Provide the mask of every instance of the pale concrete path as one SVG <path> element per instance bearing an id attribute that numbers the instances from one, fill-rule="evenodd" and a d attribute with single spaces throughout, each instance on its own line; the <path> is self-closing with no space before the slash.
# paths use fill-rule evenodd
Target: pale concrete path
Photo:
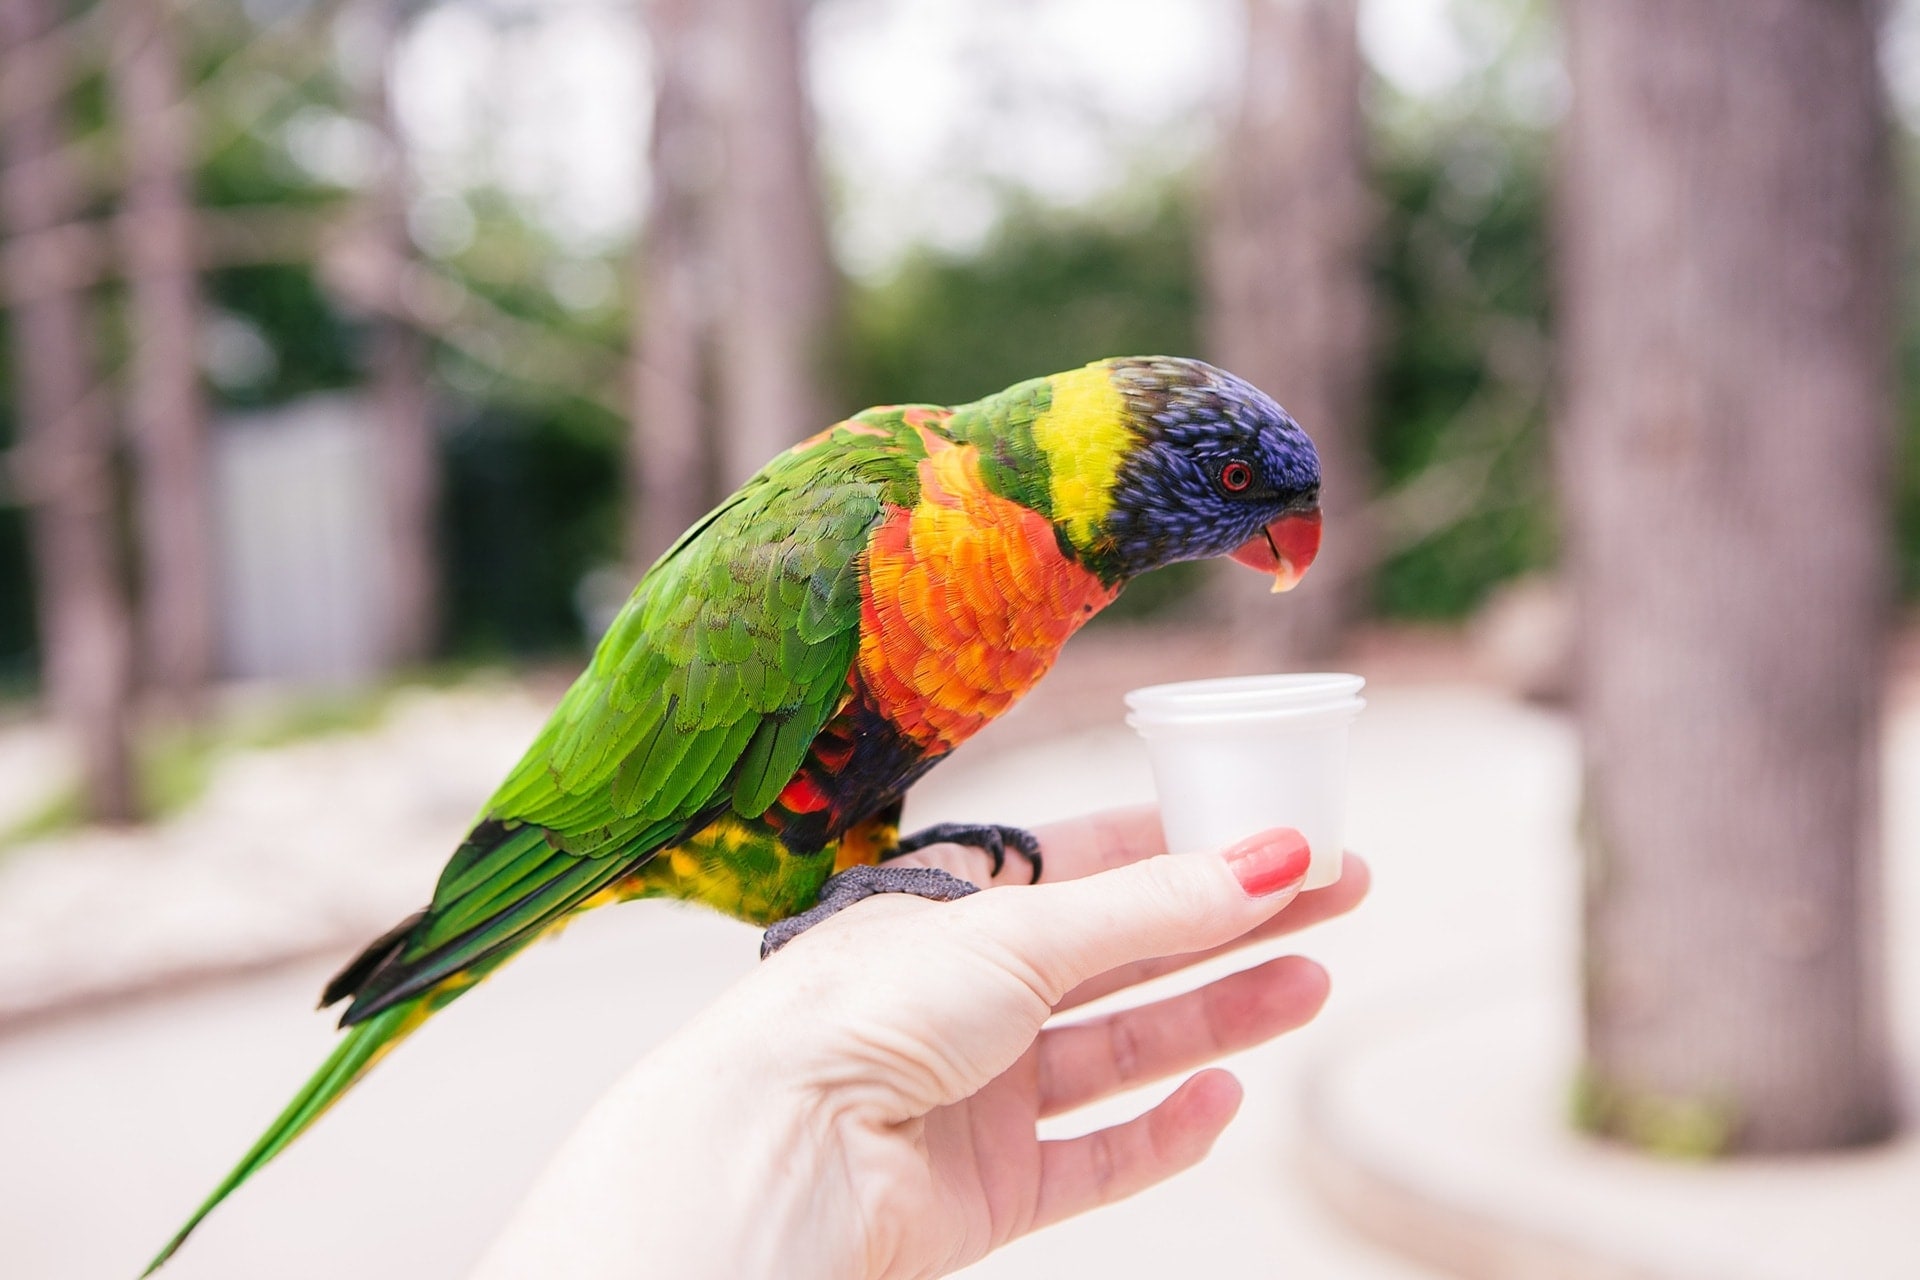
<path id="1" fill-rule="evenodd" d="M 1561 983 L 1507 982 L 1497 996 L 1440 997 L 1418 1010 L 1396 1009 L 1323 1056 L 1308 1086 L 1309 1143 L 1317 1187 L 1366 1232 L 1472 1280 L 1908 1280 L 1920 1277 L 1920 1235 L 1913 1223 L 1920 1192 L 1920 1142 L 1911 1137 L 1877 1148 L 1817 1156 L 1711 1162 L 1655 1160 L 1583 1138 L 1564 1124 L 1577 1057 L 1577 1026 Z"/>
<path id="2" fill-rule="evenodd" d="M 1895 1141 L 1875 1148 L 1813 1156 L 1700 1163 L 1651 1160 L 1580 1137 L 1565 1125 L 1578 1055 L 1575 934 L 1570 919 L 1571 883 L 1553 890 L 1551 911 L 1567 922 L 1550 937 L 1515 946 L 1511 962 L 1474 984 L 1451 967 L 1368 1010 L 1321 1044 L 1307 1084 L 1307 1150 L 1325 1199 L 1368 1233 L 1470 1280 L 1913 1280 L 1920 1275 L 1920 1099 L 1912 1066 L 1920 1061 L 1920 771 L 1920 720 L 1909 687 L 1890 722 L 1885 762 L 1886 906 L 1894 1029 L 1906 1072 L 1908 1129 Z"/>
<path id="3" fill-rule="evenodd" d="M 267 748 L 231 750 L 213 760 L 208 787 L 188 811 L 148 827 L 67 831 L 0 855 L 0 1027 L 132 990 L 250 971 L 269 961 L 336 953 L 376 934 L 415 907 L 483 800 L 545 721 L 556 694 L 521 682 L 481 677 L 452 689 L 406 688 L 389 695 L 378 726 L 357 732 L 325 733 Z M 46 725 L 27 723 L 0 728 L 0 829 L 38 807 L 67 752 Z"/>

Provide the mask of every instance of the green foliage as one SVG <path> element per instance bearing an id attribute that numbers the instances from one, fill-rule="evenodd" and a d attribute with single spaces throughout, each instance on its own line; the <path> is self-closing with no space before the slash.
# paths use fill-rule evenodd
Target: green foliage
<path id="1" fill-rule="evenodd" d="M 0 855 L 22 845 L 78 829 L 84 822 L 84 803 L 80 786 L 77 781 L 64 785 L 44 798 L 40 803 L 4 829 L 0 829 Z"/>
<path id="2" fill-rule="evenodd" d="M 6 467 L 0 464 L 0 698 L 31 686 L 37 666 L 35 624 L 25 509 L 19 504 Z M 18 424 L 6 356 L 10 353 L 6 311 L 0 308 L 0 460 L 17 441 Z"/>
<path id="3" fill-rule="evenodd" d="M 1498 584 L 1552 564 L 1556 547 L 1554 512 L 1547 497 L 1539 496 L 1530 501 L 1469 513 L 1450 525 L 1383 559 L 1377 570 L 1374 586 L 1375 612 L 1387 618 L 1450 620 L 1468 616 Z"/>
<path id="4" fill-rule="evenodd" d="M 1902 597 L 1909 602 L 1920 601 L 1920 292 L 1911 286 L 1920 273 L 1920 144 L 1910 135 L 1905 136 L 1902 175 L 1904 224 L 1907 232 L 1903 242 L 1901 336 L 1898 358 L 1900 397 L 1898 424 L 1898 463 L 1895 475 L 1895 526 L 1897 566 Z"/>
<path id="5" fill-rule="evenodd" d="M 1376 582 L 1376 606 L 1387 616 L 1450 618 L 1467 614 L 1502 580 L 1549 565 L 1555 553 L 1553 503 L 1548 458 L 1547 381 L 1549 360 L 1546 144 L 1537 136 L 1481 126 L 1462 126 L 1389 151 L 1377 167 L 1376 184 L 1383 206 L 1376 298 L 1386 342 L 1380 347 L 1373 415 L 1373 454 L 1383 487 L 1397 496 L 1388 506 L 1387 552 Z"/>
<path id="6" fill-rule="evenodd" d="M 208 302 L 235 320 L 251 326 L 272 357 L 265 364 L 266 376 L 254 382 L 215 383 L 216 406 L 235 408 L 251 408 L 284 403 L 304 395 L 348 387 L 357 382 L 361 369 L 354 325 L 336 309 L 320 287 L 308 264 L 270 264 L 226 269 L 210 273 L 205 282 Z"/>
<path id="7" fill-rule="evenodd" d="M 238 721 L 223 737 L 209 739 L 205 734 L 199 735 L 203 748 L 238 749 L 266 749 L 342 734 L 370 732 L 384 721 L 393 695 L 402 685 L 332 692 L 322 691 L 293 697 L 268 708 L 263 714 Z M 410 677 L 407 684 L 436 683 L 431 677 L 425 680 Z"/>
<path id="8" fill-rule="evenodd" d="M 603 412 L 561 404 L 544 408 L 471 406 L 461 412 L 444 437 L 443 562 L 452 650 L 466 656 L 536 652 L 577 647 L 583 639 L 576 593 L 589 571 L 619 559 L 623 466 L 622 427 Z"/>
<path id="9" fill-rule="evenodd" d="M 588 575 L 621 561 L 627 424 L 591 397 L 620 391 L 628 308 L 616 262 L 570 257 L 499 191 L 471 191 L 445 212 L 463 233 L 449 237 L 433 267 L 459 282 L 494 325 L 479 318 L 438 354 L 440 380 L 449 390 L 442 430 L 442 568 L 447 607 L 445 650 L 469 659 L 579 649 L 585 640 L 580 595 Z M 561 266 L 602 286 L 603 296 L 590 305 L 564 305 L 551 281 Z M 551 359 L 521 361 L 498 324 L 525 326 L 552 344 Z M 488 364 L 475 357 L 490 351 L 507 357 Z"/>
<path id="10" fill-rule="evenodd" d="M 1902 599 L 1908 602 L 1920 601 L 1920 397 L 1910 389 L 1920 384 L 1920 375 L 1910 374 L 1904 385 L 1900 424 L 1900 459 L 1896 478 L 1895 529 L 1898 580 Z M 1916 360 L 1912 354 L 1903 354 L 1903 360 L 1911 369 Z"/>
<path id="11" fill-rule="evenodd" d="M 236 717 L 212 728 L 189 726 L 167 728 L 143 736 L 136 758 L 141 812 L 161 820 L 183 812 L 203 795 L 221 759 L 246 750 L 264 750 L 336 734 L 372 731 L 383 720 L 396 686 L 343 693 L 324 692 L 297 696 L 253 714 Z M 0 828 L 0 853 L 17 846 L 77 829 L 84 823 L 84 804 L 78 780 L 64 784 L 8 827 Z"/>
<path id="12" fill-rule="evenodd" d="M 231 60 L 247 58 L 247 41 L 260 34 L 233 5 L 219 2 L 196 9 L 186 52 L 201 99 L 200 131 L 210 144 L 195 175 L 195 199 L 202 208 L 233 214 L 269 212 L 276 219 L 337 214 L 357 193 L 311 171 L 295 160 L 291 138 L 301 120 L 342 119 L 352 96 L 322 49 L 297 45 L 251 69 L 233 73 Z M 224 267 L 203 278 L 206 301 L 218 325 L 248 327 L 267 353 L 258 377 L 233 380 L 217 376 L 209 383 L 216 407 L 255 408 L 354 385 L 363 370 L 353 321 L 339 311 L 319 284 L 313 261 Z"/>
<path id="13" fill-rule="evenodd" d="M 1142 619 L 1171 617 L 1197 600 L 1208 578 L 1208 566 L 1197 561 L 1170 565 L 1132 580 L 1118 598 L 1090 623 L 1090 627 L 1100 628 Z"/>
<path id="14" fill-rule="evenodd" d="M 1737 1110 L 1726 1100 L 1666 1097 L 1631 1091 L 1606 1082 L 1589 1064 L 1576 1076 L 1571 1097 L 1571 1119 L 1577 1130 L 1620 1140 L 1649 1154 L 1677 1160 L 1704 1161 L 1721 1157 L 1731 1150 L 1737 1130 Z"/>
<path id="15" fill-rule="evenodd" d="M 1122 354 L 1187 354 L 1196 350 L 1197 296 L 1193 238 L 1195 221 L 1184 191 L 1170 187 L 1128 207 L 1064 212 L 1026 203 L 1015 205 L 978 255 L 962 257 L 920 250 L 884 283 L 857 291 L 850 303 L 848 355 L 854 405 L 909 402 L 960 403 L 1025 379 L 1076 367 L 1098 358 Z"/>

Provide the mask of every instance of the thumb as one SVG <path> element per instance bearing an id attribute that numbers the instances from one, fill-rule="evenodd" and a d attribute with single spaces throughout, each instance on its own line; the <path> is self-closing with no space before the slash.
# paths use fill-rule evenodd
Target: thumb
<path id="1" fill-rule="evenodd" d="M 1024 961 L 1050 1005 L 1087 978 L 1135 961 L 1202 950 L 1224 944 L 1274 915 L 1297 895 L 1310 865 L 1309 845 L 1299 831 L 1277 828 L 1256 834 L 1220 853 L 1163 855 L 1076 880 L 978 894 L 958 904 L 970 923 L 1008 953 Z"/>

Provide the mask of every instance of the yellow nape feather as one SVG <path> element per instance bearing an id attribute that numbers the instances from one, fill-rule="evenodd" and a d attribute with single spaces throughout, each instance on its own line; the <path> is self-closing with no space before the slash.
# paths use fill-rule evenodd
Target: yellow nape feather
<path id="1" fill-rule="evenodd" d="M 1113 383 L 1108 367 L 1102 362 L 1050 378 L 1050 406 L 1033 422 L 1033 439 L 1047 457 L 1050 471 L 1050 503 L 1054 520 L 1064 526 L 1075 545 L 1086 546 L 1094 540 L 1098 526 L 1112 506 L 1112 491 L 1121 463 L 1132 442 L 1122 396 Z"/>

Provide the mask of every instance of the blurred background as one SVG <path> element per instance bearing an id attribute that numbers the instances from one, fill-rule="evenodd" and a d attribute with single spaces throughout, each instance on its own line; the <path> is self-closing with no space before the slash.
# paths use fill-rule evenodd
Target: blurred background
<path id="1" fill-rule="evenodd" d="M 0 0 L 0 1274 L 65 1278 L 136 1270 L 325 1050 L 330 1028 L 304 1004 L 331 965 L 411 908 L 653 555 L 776 450 L 869 403 L 959 402 L 1109 354 L 1200 354 L 1273 392 L 1316 437 L 1327 467 L 1328 546 L 1305 585 L 1278 602 L 1249 574 L 1182 565 L 1138 582 L 1076 642 L 1042 690 L 916 791 L 909 817 L 1038 821 L 1137 799 L 1150 785 L 1118 695 L 1152 680 L 1336 664 L 1373 684 L 1354 748 L 1353 841 L 1376 865 L 1375 901 L 1301 943 L 1331 966 L 1338 996 L 1324 1023 L 1246 1059 L 1250 1109 L 1202 1171 L 981 1264 L 983 1275 L 1862 1277 L 1919 1275 L 1920 1152 L 1901 1135 L 1903 1045 L 1920 1026 L 1920 883 L 1903 870 L 1920 844 L 1920 647 L 1906 621 L 1920 575 L 1920 366 L 1910 162 L 1920 121 L 1920 2 L 1901 0 L 807 0 Z M 615 1073 L 752 963 L 745 927 L 652 902 L 593 917 L 450 1012 L 206 1226 L 174 1265 L 180 1276 L 460 1275 L 556 1140 Z"/>

